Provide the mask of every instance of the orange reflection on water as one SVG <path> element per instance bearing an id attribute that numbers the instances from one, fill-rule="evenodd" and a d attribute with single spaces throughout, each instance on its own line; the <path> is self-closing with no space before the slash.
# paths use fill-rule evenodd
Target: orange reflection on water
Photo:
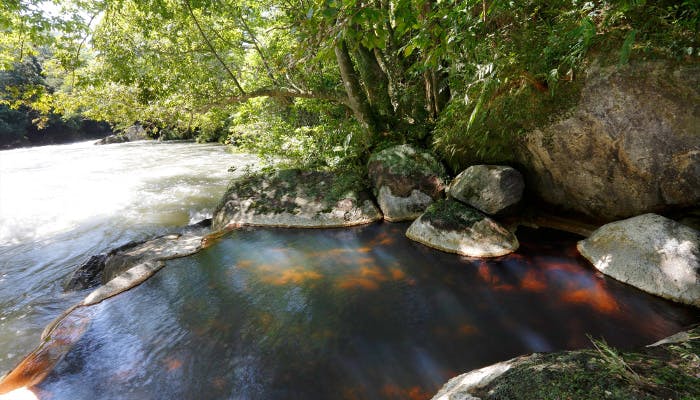
<path id="1" fill-rule="evenodd" d="M 547 284 L 546 279 L 543 275 L 534 270 L 529 270 L 523 277 L 520 282 L 520 287 L 524 290 L 534 292 L 544 292 L 547 288 Z"/>
<path id="2" fill-rule="evenodd" d="M 183 363 L 181 360 L 171 357 L 169 357 L 164 360 L 166 370 L 169 372 L 172 372 L 182 367 Z"/>
<path id="3" fill-rule="evenodd" d="M 618 312 L 620 308 L 616 300 L 608 293 L 606 289 L 600 281 L 596 281 L 593 286 L 584 288 L 578 288 L 570 290 L 565 290 L 561 296 L 561 300 L 568 303 L 579 304 L 585 304 L 589 305 L 599 312 L 609 314 Z"/>
<path id="4" fill-rule="evenodd" d="M 458 330 L 459 334 L 464 336 L 477 334 L 479 330 L 475 327 L 465 323 L 464 323 L 459 326 L 457 332 Z"/>
<path id="5" fill-rule="evenodd" d="M 397 385 L 393 384 L 384 384 L 381 389 L 381 393 L 384 398 L 391 399 L 399 399 L 422 400 L 426 400 L 430 398 L 431 394 L 427 393 L 420 386 L 401 387 Z"/>
<path id="6" fill-rule="evenodd" d="M 337 283 L 337 286 L 342 289 L 356 289 L 375 290 L 379 289 L 379 283 L 370 279 L 366 278 L 358 277 L 350 277 L 342 280 Z"/>
<path id="7" fill-rule="evenodd" d="M 405 278 L 406 276 L 405 272 L 402 270 L 398 268 L 393 268 L 390 270 L 393 281 L 394 280 L 401 280 Z"/>
<path id="8" fill-rule="evenodd" d="M 88 327 L 94 313 L 94 307 L 75 307 L 66 312 L 64 317 L 50 330 L 45 340 L 31 353 L 27 356 L 9 373 L 0 381 L 0 395 L 19 388 L 30 387 L 41 382 L 44 378 L 72 347 L 75 342 L 82 337 Z"/>
<path id="9" fill-rule="evenodd" d="M 286 285 L 291 283 L 299 285 L 310 280 L 317 280 L 323 277 L 321 274 L 315 271 L 310 270 L 306 270 L 299 268 L 289 269 L 282 271 L 276 276 L 266 276 L 261 279 L 263 282 L 275 285 Z"/>

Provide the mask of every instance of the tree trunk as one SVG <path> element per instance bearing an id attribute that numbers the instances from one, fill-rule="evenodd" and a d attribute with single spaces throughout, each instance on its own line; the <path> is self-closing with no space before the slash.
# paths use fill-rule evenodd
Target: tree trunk
<path id="1" fill-rule="evenodd" d="M 339 40 L 334 49 L 340 72 L 341 77 L 348 97 L 348 104 L 355 116 L 363 127 L 372 135 L 373 139 L 376 138 L 380 131 L 377 124 L 372 108 L 362 88 L 356 71 L 353 64 L 345 41 Z"/>
<path id="2" fill-rule="evenodd" d="M 382 69 L 374 53 L 363 45 L 359 44 L 356 52 L 359 72 L 365 87 L 369 103 L 375 113 L 375 117 L 380 128 L 385 131 L 389 131 L 394 119 L 394 112 L 389 93 L 389 84 L 388 77 Z"/>

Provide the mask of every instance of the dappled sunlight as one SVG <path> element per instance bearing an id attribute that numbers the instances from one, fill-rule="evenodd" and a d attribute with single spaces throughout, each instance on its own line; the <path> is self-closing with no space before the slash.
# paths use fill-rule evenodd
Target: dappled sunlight
<path id="1" fill-rule="evenodd" d="M 661 257 L 660 270 L 678 287 L 685 287 L 700 283 L 698 277 L 700 273 L 692 268 L 688 268 L 687 265 L 699 265 L 700 261 L 696 255 L 699 249 L 700 244 L 692 242 L 688 240 L 680 241 L 675 238 L 670 238 L 658 247 L 657 252 Z"/>

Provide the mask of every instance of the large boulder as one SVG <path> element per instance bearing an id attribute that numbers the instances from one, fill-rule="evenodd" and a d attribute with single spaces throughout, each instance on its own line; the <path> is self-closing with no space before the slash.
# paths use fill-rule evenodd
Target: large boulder
<path id="1" fill-rule="evenodd" d="M 472 206 L 488 214 L 496 214 L 519 202 L 522 196 L 525 185 L 522 175 L 512 167 L 491 165 L 474 165 L 461 172 L 451 183 L 447 190 L 447 196 Z"/>
<path id="2" fill-rule="evenodd" d="M 408 238 L 434 248 L 444 251 L 472 257 L 496 257 L 508 254 L 518 249 L 519 243 L 514 234 L 480 212 L 468 206 L 453 200 L 441 200 L 430 205 L 424 214 L 414 221 L 405 234 Z"/>
<path id="3" fill-rule="evenodd" d="M 444 183 L 442 178 L 445 174 L 444 166 L 429 152 L 417 150 L 409 145 L 398 145 L 373 154 L 370 158 L 368 164 L 368 173 L 373 186 L 375 195 L 385 219 L 392 222 L 416 219 L 432 202 L 442 197 L 444 189 Z"/>
<path id="4" fill-rule="evenodd" d="M 305 171 L 293 169 L 265 173 L 251 174 L 238 179 L 233 182 L 214 212 L 212 229 L 219 230 L 229 226 L 246 225 L 307 228 L 340 227 L 370 223 L 382 219 L 381 214 L 365 191 L 359 178 L 349 175 L 343 175 L 322 171 Z"/>
<path id="5" fill-rule="evenodd" d="M 664 209 L 697 205 L 700 201 L 700 64 L 677 65 L 657 61 L 635 63 L 622 67 L 592 67 L 588 70 L 578 104 L 563 118 L 526 135 L 519 161 L 526 166 L 529 187 L 540 197 L 547 202 L 597 218 L 609 221 Z"/>
<path id="6" fill-rule="evenodd" d="M 581 254 L 603 273 L 647 292 L 676 301 L 700 307 L 700 232 L 679 223 L 656 214 L 647 214 L 605 225 L 597 230 L 588 238 L 579 242 L 578 247 Z"/>

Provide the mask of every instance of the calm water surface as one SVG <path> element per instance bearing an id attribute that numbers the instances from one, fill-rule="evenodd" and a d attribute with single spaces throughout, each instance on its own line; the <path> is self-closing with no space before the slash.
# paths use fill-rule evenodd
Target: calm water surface
<path id="1" fill-rule="evenodd" d="M 93 255 L 133 240 L 145 239 L 207 217 L 224 191 L 228 182 L 235 174 L 227 171 L 231 165 L 241 166 L 255 161 L 251 156 L 229 154 L 224 146 L 174 143 L 139 142 L 99 146 L 86 142 L 75 144 L 0 151 L 0 375 L 4 374 L 37 345 L 43 327 L 68 307 L 84 297 L 85 293 L 63 293 L 61 285 L 77 266 Z"/>
<path id="2" fill-rule="evenodd" d="M 576 253 L 574 237 L 555 232 L 520 229 L 521 250 L 516 254 L 488 261 L 475 260 L 430 250 L 403 237 L 407 225 L 385 223 L 350 229 L 322 230 L 240 229 L 196 256 L 167 262 L 168 266 L 141 286 L 97 305 L 84 335 L 47 378 L 33 390 L 42 398 L 63 399 L 427 399 L 449 378 L 461 372 L 527 352 L 588 347 L 586 333 L 625 348 L 647 344 L 699 320 L 696 310 L 675 305 L 596 274 Z"/>

